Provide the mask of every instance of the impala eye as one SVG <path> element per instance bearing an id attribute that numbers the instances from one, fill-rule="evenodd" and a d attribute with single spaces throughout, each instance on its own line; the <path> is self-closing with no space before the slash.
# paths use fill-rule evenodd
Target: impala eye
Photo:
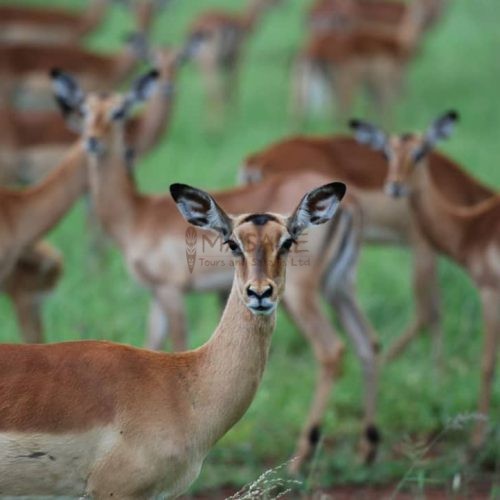
<path id="1" fill-rule="evenodd" d="M 240 248 L 238 244 L 233 240 L 227 240 L 226 242 L 232 252 L 234 256 L 239 256 L 243 255 L 243 253 Z"/>

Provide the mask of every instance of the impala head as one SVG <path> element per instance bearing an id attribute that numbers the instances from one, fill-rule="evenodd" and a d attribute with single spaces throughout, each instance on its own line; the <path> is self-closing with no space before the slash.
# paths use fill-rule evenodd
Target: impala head
<path id="1" fill-rule="evenodd" d="M 385 183 L 385 190 L 388 195 L 396 198 L 408 195 L 411 176 L 415 169 L 424 162 L 427 156 L 434 148 L 439 141 L 446 139 L 450 136 L 459 118 L 457 111 L 449 111 L 436 119 L 424 133 L 411 133 L 388 135 L 380 128 L 367 122 L 356 120 L 351 120 L 350 125 L 358 142 L 369 145 L 376 150 L 382 152 L 388 163 L 388 173 Z"/>
<path id="2" fill-rule="evenodd" d="M 92 92 L 87 94 L 81 89 L 77 81 L 70 75 L 55 69 L 51 72 L 52 82 L 56 100 L 66 118 L 75 118 L 79 123 L 87 152 L 97 156 L 105 153 L 104 139 L 108 138 L 113 131 L 121 128 L 135 105 L 148 99 L 155 90 L 158 77 L 158 70 L 152 70 L 140 77 L 134 82 L 130 91 L 126 94 L 112 93 L 96 93 Z"/>
<path id="3" fill-rule="evenodd" d="M 288 253 L 300 234 L 308 227 L 325 223 L 333 217 L 347 188 L 341 183 L 332 183 L 320 187 L 306 194 L 300 202 L 293 214 L 288 217 L 270 213 L 250 214 L 233 217 L 225 213 L 208 193 L 183 184 L 172 184 L 170 191 L 181 213 L 188 222 L 196 226 L 216 231 L 234 255 L 237 290 L 240 298 L 249 310 L 256 315 L 271 314 L 276 308 L 284 289 L 286 264 Z"/>

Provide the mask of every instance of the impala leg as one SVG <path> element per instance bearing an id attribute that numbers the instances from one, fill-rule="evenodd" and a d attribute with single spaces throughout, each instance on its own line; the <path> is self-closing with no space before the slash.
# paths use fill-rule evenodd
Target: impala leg
<path id="1" fill-rule="evenodd" d="M 41 310 L 42 300 L 40 294 L 20 291 L 12 293 L 7 292 L 11 300 L 24 343 L 44 343 L 43 335 L 42 314 Z"/>
<path id="2" fill-rule="evenodd" d="M 493 381 L 494 377 L 496 361 L 500 342 L 500 291 L 490 288 L 484 288 L 480 290 L 484 321 L 485 339 L 482 358 L 481 369 L 481 381 L 478 411 L 480 415 L 488 416 L 490 407 Z M 472 444 L 473 448 L 477 448 L 481 446 L 484 441 L 487 427 L 487 420 L 480 419 L 476 424 L 472 437 Z"/>
<path id="3" fill-rule="evenodd" d="M 170 336 L 173 351 L 183 351 L 187 349 L 186 328 L 184 305 L 184 298 L 182 293 L 178 288 L 163 286 L 154 290 L 154 298 L 151 304 L 149 318 L 149 334 L 147 346 L 151 349 L 158 350 L 164 349 L 167 336 Z"/>
<path id="4" fill-rule="evenodd" d="M 286 309 L 312 346 L 318 368 L 315 390 L 309 413 L 300 435 L 294 455 L 295 459 L 290 466 L 291 472 L 297 473 L 303 464 L 312 453 L 320 438 L 322 421 L 326 410 L 334 379 L 339 374 L 341 361 L 344 351 L 344 345 L 331 325 L 329 320 L 322 313 L 318 297 L 310 294 L 310 287 L 304 288 L 308 294 L 300 293 L 287 283 L 287 290 L 284 297 L 284 302 Z"/>
<path id="5" fill-rule="evenodd" d="M 338 112 L 340 123 L 344 123 L 351 115 L 355 93 L 358 89 L 359 85 L 358 76 L 355 68 L 345 64 L 332 69 L 333 77 L 333 88 L 336 99 L 336 105 Z"/>
<path id="6" fill-rule="evenodd" d="M 421 241 L 414 244 L 413 285 L 416 309 L 416 317 L 401 336 L 390 346 L 384 357 L 384 362 L 390 362 L 397 358 L 407 347 L 412 340 L 419 334 L 424 327 L 429 328 L 433 341 L 433 358 L 437 367 L 442 365 L 442 356 L 443 334 L 441 326 L 441 312 L 437 270 L 437 259 L 435 253 L 425 242 Z"/>
<path id="7" fill-rule="evenodd" d="M 330 298 L 334 307 L 337 311 L 342 325 L 354 344 L 357 355 L 361 362 L 364 382 L 364 435 L 362 441 L 362 454 L 366 463 L 372 462 L 376 457 L 380 440 L 380 434 L 375 424 L 376 406 L 379 378 L 379 369 L 377 356 L 378 346 L 378 340 L 376 334 L 361 310 L 358 303 L 352 286 L 337 288 Z"/>

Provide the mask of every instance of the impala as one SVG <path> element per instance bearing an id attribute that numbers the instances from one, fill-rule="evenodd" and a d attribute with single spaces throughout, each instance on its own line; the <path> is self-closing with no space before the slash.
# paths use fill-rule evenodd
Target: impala
<path id="1" fill-rule="evenodd" d="M 345 192 L 345 184 L 331 183 L 315 189 L 305 195 L 290 217 L 271 213 L 254 213 L 237 216 L 227 215 L 212 197 L 203 191 L 181 184 L 173 184 L 170 189 L 181 213 L 191 224 L 216 232 L 233 253 L 234 280 L 223 315 L 211 338 L 200 349 L 176 354 L 159 353 L 106 342 L 73 342 L 42 346 L 2 345 L 0 351 L 0 493 L 7 495 L 87 495 L 97 500 L 115 498 L 122 500 L 145 499 L 159 495 L 178 496 L 195 480 L 210 449 L 243 415 L 254 398 L 266 364 L 278 301 L 284 293 L 287 258 L 290 248 L 306 228 L 324 223 L 332 218 Z"/>
<path id="2" fill-rule="evenodd" d="M 349 115 L 356 92 L 364 86 L 368 89 L 374 110 L 379 116 L 388 121 L 393 103 L 400 92 L 407 66 L 414 56 L 423 28 L 426 17 L 426 11 L 420 0 L 411 4 L 397 30 L 386 30 L 380 29 L 370 30 L 354 25 L 352 29 L 331 31 L 312 35 L 298 55 L 292 77 L 292 113 L 300 121 L 314 100 L 323 96 L 315 90 L 326 85 L 331 86 L 340 118 L 344 119 Z"/>
<path id="3" fill-rule="evenodd" d="M 435 249 L 453 260 L 467 272 L 478 289 L 482 305 L 485 335 L 479 403 L 479 413 L 485 416 L 489 413 L 494 372 L 500 337 L 500 268 L 499 264 L 500 252 L 500 196 L 488 190 L 464 172 L 457 176 L 428 160 L 428 156 L 438 141 L 449 137 L 458 119 L 458 113 L 451 111 L 441 116 L 422 134 L 405 134 L 388 136 L 382 129 L 365 122 L 357 122 L 355 127 L 358 139 L 387 155 L 389 166 L 385 184 L 387 195 L 394 198 L 406 197 L 421 231 Z M 475 449 L 483 443 L 486 433 L 486 421 L 479 419 L 472 437 L 472 444 Z"/>
<path id="4" fill-rule="evenodd" d="M 342 29 L 363 28 L 369 30 L 375 28 L 382 28 L 398 30 L 407 15 L 410 8 L 409 4 L 402 2 L 390 0 L 316 0 L 309 9 L 308 16 L 308 24 L 311 31 L 316 33 Z M 420 1 L 425 10 L 425 17 L 422 29 L 426 30 L 434 26 L 441 16 L 447 0 L 413 0 Z"/>
<path id="5" fill-rule="evenodd" d="M 236 89 L 240 62 L 245 42 L 256 27 L 264 13 L 274 4 L 277 0 L 247 0 L 248 5 L 242 13 L 219 10 L 212 10 L 204 12 L 198 16 L 192 24 L 188 34 L 188 38 L 196 48 L 193 52 L 193 58 L 196 62 L 203 77 L 210 106 L 209 112 L 219 117 L 227 102 L 233 100 Z"/>
<path id="6" fill-rule="evenodd" d="M 2 93 L 10 99 L 15 90 L 30 88 L 29 96 L 39 108 L 39 102 L 48 95 L 50 88 L 50 82 L 47 78 L 47 73 L 51 67 L 60 67 L 80 75 L 86 86 L 90 88 L 104 90 L 113 88 L 130 76 L 136 66 L 143 56 L 144 48 L 146 44 L 144 35 L 138 32 L 129 36 L 124 47 L 118 53 L 111 55 L 98 54 L 77 46 L 67 45 L 44 46 L 37 43 L 13 45 L 0 45 L 0 71 L 2 75 L 1 88 Z"/>
<path id="7" fill-rule="evenodd" d="M 32 183 L 43 177 L 61 161 L 69 146 L 77 140 L 78 136 L 75 117 L 68 113 L 66 122 L 71 123 L 69 128 L 58 111 L 17 110 L 5 105 L 0 111 L 0 149 L 3 159 L 0 171 L 1 184 Z M 140 156 L 150 151 L 164 137 L 170 123 L 175 95 L 174 91 L 177 72 L 180 65 L 186 58 L 186 48 L 174 49 L 163 47 L 151 51 L 150 58 L 160 73 L 157 91 L 141 114 L 130 119 L 126 124 L 127 145 L 133 151 L 135 156 Z"/>
<path id="8" fill-rule="evenodd" d="M 384 244 L 409 246 L 413 255 L 413 291 L 416 310 L 416 315 L 397 342 L 387 350 L 386 359 L 391 360 L 401 353 L 410 340 L 425 328 L 429 328 L 433 336 L 435 361 L 439 362 L 441 355 L 442 332 L 440 317 L 440 307 L 435 254 L 420 231 L 406 199 L 391 199 L 384 194 L 383 189 L 388 167 L 382 155 L 357 143 L 354 138 L 343 136 L 314 137 L 296 136 L 281 141 L 271 145 L 261 151 L 247 157 L 241 170 L 241 180 L 247 183 L 261 182 L 271 176 L 277 174 L 293 177 L 301 173 L 312 170 L 346 182 L 362 207 L 364 225 L 363 238 L 365 242 L 373 244 Z M 429 154 L 429 161 L 459 180 L 463 175 L 461 168 L 446 156 L 434 151 Z"/>
<path id="9" fill-rule="evenodd" d="M 79 13 L 52 7 L 17 6 L 13 4 L 0 6 L 0 42 L 16 43 L 51 44 L 66 44 L 73 45 L 77 44 L 87 35 L 101 24 L 112 0 L 90 0 L 89 5 L 85 11 Z M 148 32 L 158 8 L 168 2 L 164 0 L 134 0 L 129 1 L 119 0 L 120 4 L 128 4 L 134 10 L 136 21 L 136 28 L 138 32 L 146 34 Z"/>
<path id="10" fill-rule="evenodd" d="M 125 96 L 84 94 L 70 75 L 62 75 L 55 88 L 68 109 L 84 109 L 85 135 L 88 147 L 91 192 L 98 219 L 106 232 L 122 251 L 129 271 L 137 281 L 151 291 L 153 298 L 150 313 L 148 348 L 161 349 L 164 345 L 168 328 L 174 350 L 183 350 L 186 345 L 184 297 L 188 291 L 226 291 L 230 286 L 232 271 L 229 256 L 215 241 L 207 241 L 204 234 L 189 235 L 185 222 L 175 211 L 170 198 L 162 196 L 150 196 L 140 193 L 126 167 L 123 122 L 133 102 L 145 99 L 154 89 L 156 74 L 152 72 L 136 82 L 131 92 Z M 361 311 L 353 288 L 361 225 L 360 214 L 355 200 L 349 200 L 333 223 L 310 235 L 300 248 L 304 252 L 305 266 L 294 262 L 288 272 L 288 286 L 284 296 L 285 306 L 312 346 L 319 368 L 316 390 L 308 418 L 302 432 L 297 449 L 298 460 L 294 464 L 297 469 L 309 454 L 319 439 L 320 425 L 344 349 L 328 319 L 322 311 L 321 298 L 322 291 L 338 312 L 341 322 L 352 340 L 362 364 L 365 389 L 363 442 L 366 459 L 374 459 L 379 439 L 374 420 L 378 378 L 376 336 Z M 261 211 L 288 212 L 295 208 L 289 204 L 303 190 L 328 181 L 332 177 L 313 173 L 305 173 L 295 179 L 276 177 L 260 185 L 234 189 L 216 194 L 224 209 L 232 213 L 249 212 L 249 207 Z M 198 251 L 190 267 L 186 257 L 187 250 L 192 257 Z M 217 261 L 216 265 L 203 265 L 203 258 Z"/>

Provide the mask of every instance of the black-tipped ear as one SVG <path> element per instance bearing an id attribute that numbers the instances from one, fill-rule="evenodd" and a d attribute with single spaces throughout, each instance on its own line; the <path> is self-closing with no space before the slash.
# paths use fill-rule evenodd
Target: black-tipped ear
<path id="1" fill-rule="evenodd" d="M 317 225 L 325 223 L 333 217 L 337 210 L 342 199 L 346 192 L 346 185 L 339 182 L 334 182 L 322 186 L 309 192 L 303 197 L 292 216 L 289 217 L 287 224 L 288 229 L 292 237 L 296 238 L 308 227 L 312 225 Z"/>
<path id="2" fill-rule="evenodd" d="M 426 133 L 426 140 L 433 144 L 437 143 L 440 140 L 448 139 L 453 132 L 456 124 L 459 120 L 459 116 L 458 111 L 450 110 L 439 117 L 433 122 L 429 128 Z"/>
<path id="3" fill-rule="evenodd" d="M 53 68 L 50 72 L 50 76 L 52 81 L 52 85 L 55 98 L 64 116 L 66 116 L 73 112 L 79 112 L 81 105 L 85 99 L 85 95 L 75 78 L 57 68 Z"/>
<path id="4" fill-rule="evenodd" d="M 190 223 L 196 226 L 206 229 L 211 229 L 221 234 L 225 240 L 232 234 L 232 222 L 229 216 L 223 211 L 209 194 L 203 191 L 188 185 L 175 183 L 170 186 L 171 195 L 184 218 Z"/>
<path id="5" fill-rule="evenodd" d="M 459 113 L 453 110 L 450 110 L 439 117 L 431 124 L 424 135 L 424 139 L 420 147 L 415 150 L 413 154 L 413 161 L 417 163 L 422 160 L 425 156 L 433 150 L 439 141 L 447 139 L 451 136 L 455 128 L 456 123 L 459 121 Z"/>
<path id="6" fill-rule="evenodd" d="M 112 116 L 113 120 L 117 121 L 125 119 L 128 114 L 134 105 L 138 104 L 147 100 L 154 94 L 158 87 L 159 70 L 153 69 L 135 80 L 130 91 L 126 96 L 120 106 L 113 111 Z"/>
<path id="7" fill-rule="evenodd" d="M 378 151 L 384 151 L 387 145 L 388 139 L 386 133 L 380 128 L 368 122 L 356 119 L 351 119 L 349 122 L 349 127 L 354 133 L 354 137 L 359 143 L 368 145 Z"/>

